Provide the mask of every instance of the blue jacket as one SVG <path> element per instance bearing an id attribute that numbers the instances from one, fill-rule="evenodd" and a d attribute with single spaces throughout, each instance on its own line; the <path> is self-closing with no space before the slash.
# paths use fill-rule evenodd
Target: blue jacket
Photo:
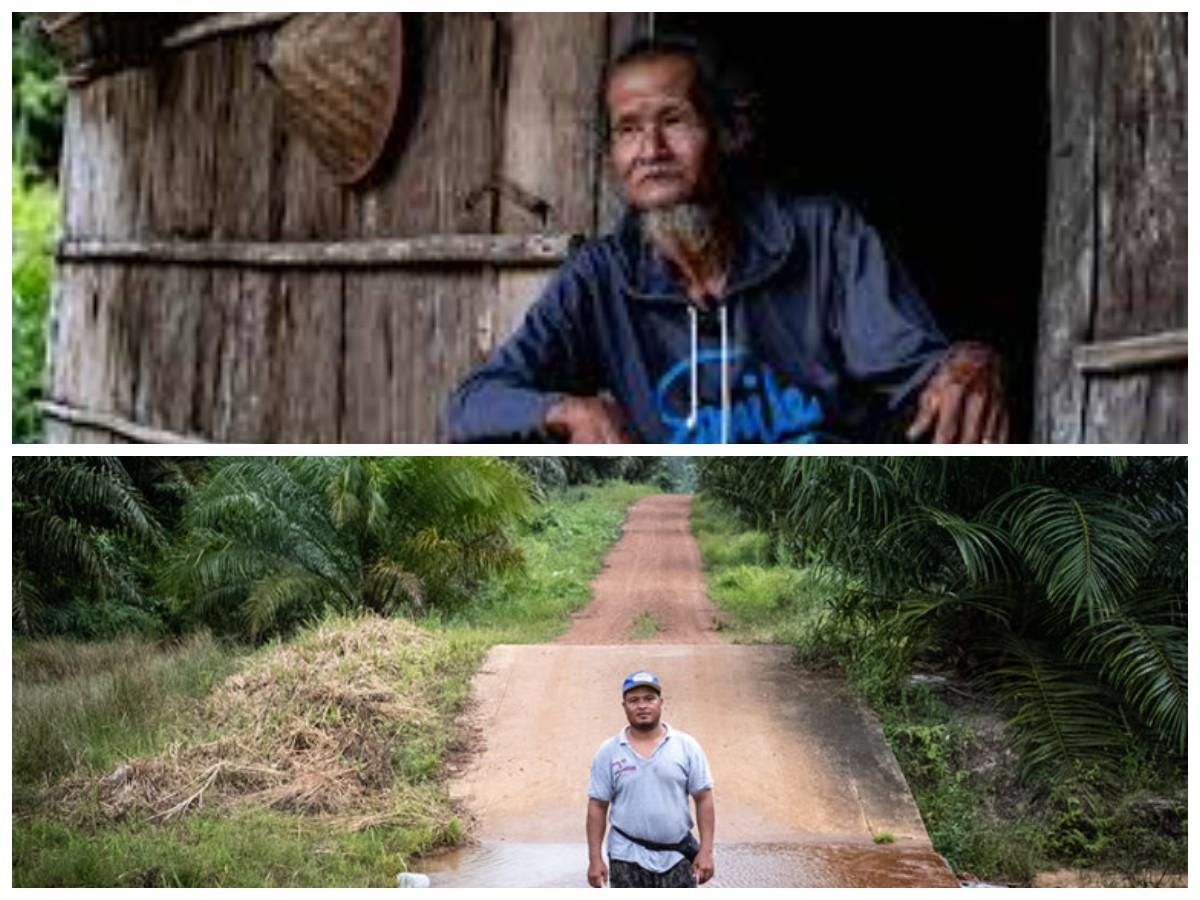
<path id="1" fill-rule="evenodd" d="M 515 335 L 456 391 L 447 411 L 447 435 L 454 442 L 520 441 L 536 439 L 548 409 L 566 395 L 593 396 L 607 391 L 627 413 L 629 433 L 641 443 L 803 443 L 896 440 L 919 392 L 945 354 L 947 343 L 907 278 L 889 257 L 877 233 L 851 209 L 835 200 L 808 200 L 755 191 L 745 195 L 739 211 L 740 235 L 728 287 L 717 309 L 707 314 L 691 304 L 666 263 L 643 238 L 636 214 L 629 213 L 616 233 L 585 245 L 561 268 Z"/>

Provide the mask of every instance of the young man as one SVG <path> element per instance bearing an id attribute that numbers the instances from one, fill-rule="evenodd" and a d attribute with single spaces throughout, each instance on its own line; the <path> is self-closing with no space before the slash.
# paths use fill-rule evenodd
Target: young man
<path id="1" fill-rule="evenodd" d="M 872 229 L 844 204 L 783 196 L 735 175 L 735 162 L 745 137 L 739 133 L 736 104 L 723 92 L 705 56 L 682 42 L 636 44 L 613 65 L 606 82 L 611 168 L 629 209 L 617 233 L 587 245 L 564 266 L 514 337 L 458 389 L 448 408 L 447 435 L 455 442 L 518 441 L 551 438 L 577 443 L 794 443 L 888 441 L 928 438 L 945 443 L 1001 442 L 1007 439 L 1007 416 L 996 356 L 979 344 L 949 347 L 927 309 Z"/>
<path id="2" fill-rule="evenodd" d="M 657 677 L 645 671 L 631 674 L 622 685 L 622 705 L 629 725 L 600 747 L 593 761 L 588 789 L 587 831 L 589 851 L 588 883 L 593 887 L 678 888 L 695 887 L 712 879 L 714 872 L 713 850 L 715 818 L 711 776 L 705 754 L 696 740 L 662 722 L 662 687 Z M 698 850 L 691 833 L 693 822 L 687 798 L 693 798 L 699 830 Z M 611 829 L 608 834 L 609 864 L 605 863 L 602 847 L 611 814 Z M 692 843 L 688 855 L 683 852 L 688 841 Z"/>

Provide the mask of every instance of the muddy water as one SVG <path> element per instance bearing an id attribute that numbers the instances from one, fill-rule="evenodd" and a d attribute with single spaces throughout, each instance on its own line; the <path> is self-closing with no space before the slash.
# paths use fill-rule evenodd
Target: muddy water
<path id="1" fill-rule="evenodd" d="M 927 846 L 903 846 L 799 844 L 718 844 L 716 853 L 717 877 L 707 886 L 718 888 L 757 888 L 958 887 L 958 883 L 943 861 Z M 539 888 L 586 887 L 587 851 L 584 844 L 526 844 L 499 842 L 486 842 L 416 863 L 414 869 L 428 874 L 433 888 L 504 887 Z"/>

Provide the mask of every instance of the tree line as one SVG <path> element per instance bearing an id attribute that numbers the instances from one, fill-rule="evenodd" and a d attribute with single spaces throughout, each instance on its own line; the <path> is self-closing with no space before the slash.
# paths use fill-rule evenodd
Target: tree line
<path id="1" fill-rule="evenodd" d="M 330 614 L 364 611 L 387 615 L 451 611 L 470 601 L 486 581 L 523 565 L 513 535 L 549 491 L 600 480 L 657 481 L 664 489 L 687 484 L 689 462 L 651 458 L 329 457 L 179 458 L 157 457 L 16 457 L 13 462 L 13 633 L 106 639 L 131 630 L 152 634 L 181 633 L 200 628 L 246 640 L 265 640 Z"/>

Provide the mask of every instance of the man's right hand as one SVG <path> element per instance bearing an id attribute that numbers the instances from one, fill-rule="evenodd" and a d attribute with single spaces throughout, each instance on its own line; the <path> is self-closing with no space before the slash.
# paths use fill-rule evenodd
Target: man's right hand
<path id="1" fill-rule="evenodd" d="M 608 882 L 609 874 L 608 869 L 602 859 L 598 860 L 592 860 L 589 865 L 588 878 L 589 885 L 593 888 L 603 888 Z"/>
<path id="2" fill-rule="evenodd" d="M 546 416 L 545 427 L 552 434 L 572 444 L 629 444 L 633 443 L 626 429 L 623 411 L 610 396 L 592 397 L 566 397 L 550 409 Z"/>

